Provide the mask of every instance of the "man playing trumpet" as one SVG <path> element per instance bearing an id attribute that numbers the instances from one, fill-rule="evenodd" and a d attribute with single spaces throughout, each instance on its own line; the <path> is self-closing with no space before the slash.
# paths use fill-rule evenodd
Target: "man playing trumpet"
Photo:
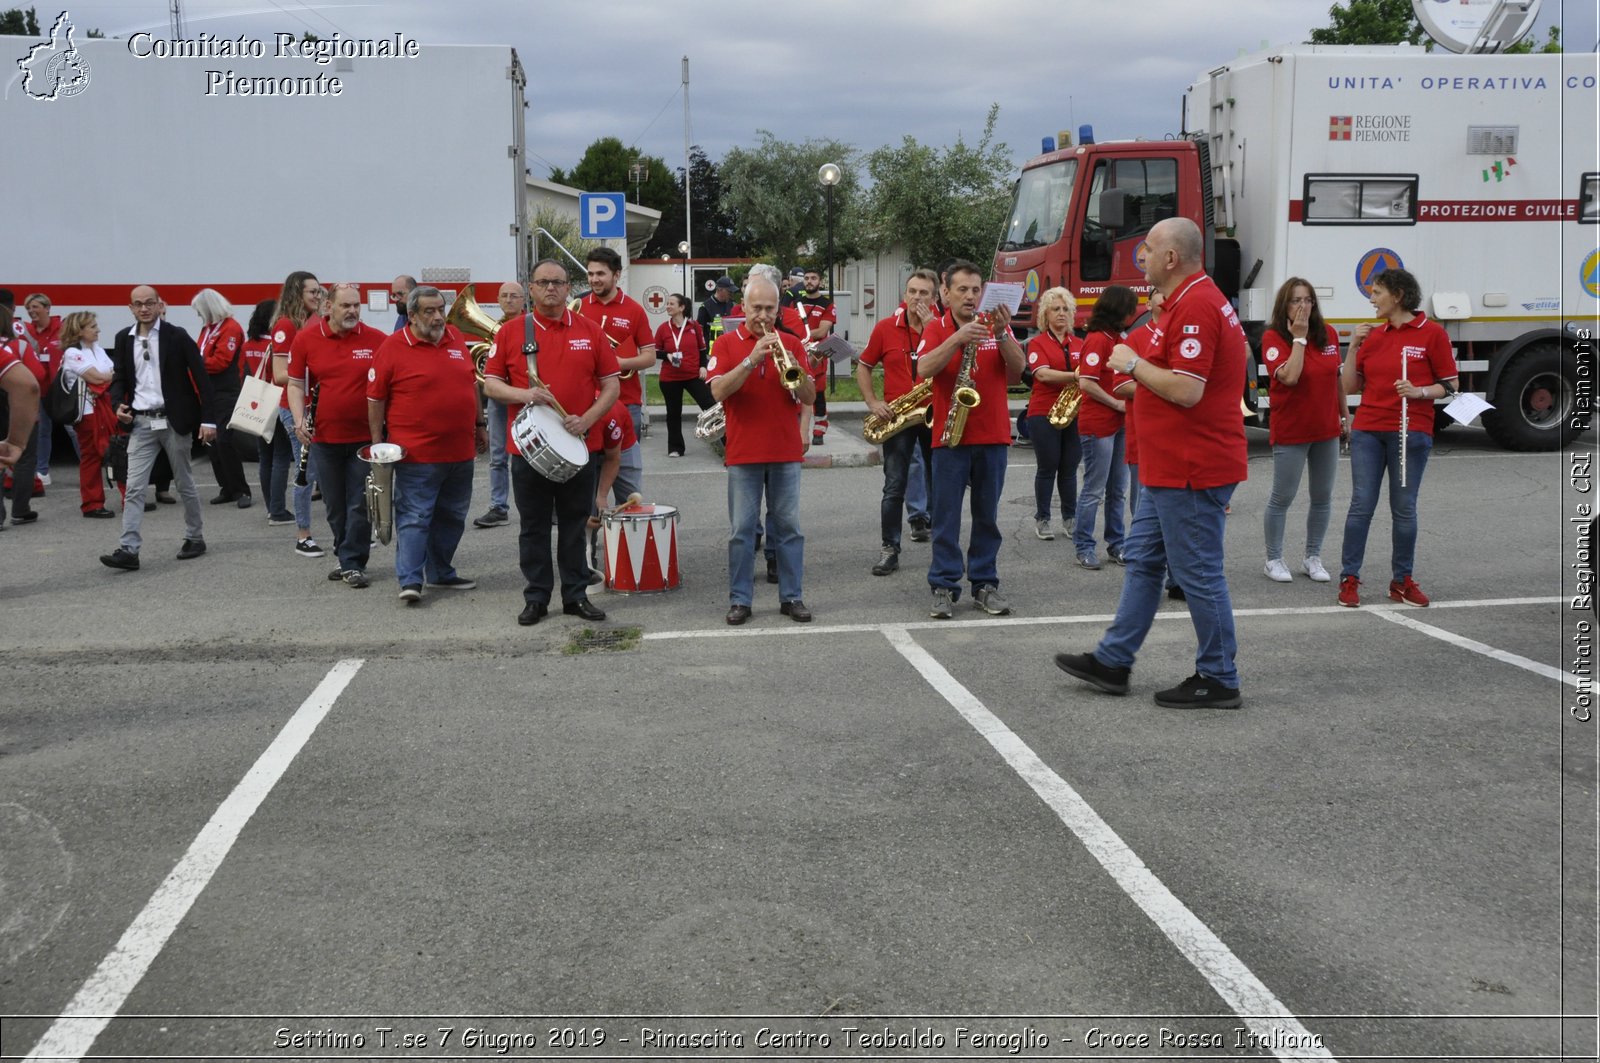
<path id="1" fill-rule="evenodd" d="M 932 470 L 930 509 L 933 525 L 932 557 L 928 577 L 933 596 L 930 617 L 952 619 L 963 573 L 971 583 L 975 606 L 992 615 L 1008 615 L 1011 606 L 999 595 L 998 554 L 1002 540 L 997 517 L 1011 441 L 1011 420 L 1007 404 L 1007 387 L 1020 381 L 1025 355 L 1010 330 L 1010 310 L 1000 305 L 984 320 L 975 315 L 984 286 L 978 266 L 959 259 L 947 268 L 944 301 L 947 311 L 926 325 L 917 357 L 917 376 L 933 381 Z M 972 493 L 972 530 L 964 566 L 960 538 L 962 507 L 969 487 Z M 958 433 L 946 433 L 948 421 L 966 421 Z"/>
<path id="2" fill-rule="evenodd" d="M 804 414 L 815 400 L 815 386 L 802 371 L 789 388 L 783 380 L 785 363 L 799 366 L 804 361 L 803 347 L 795 337 L 774 331 L 779 307 L 778 286 L 764 276 L 752 276 L 744 291 L 745 325 L 715 341 L 707 372 L 714 399 L 722 403 L 727 423 L 725 464 L 728 470 L 730 607 L 725 618 L 730 625 L 744 624 L 752 615 L 754 558 L 753 548 L 762 493 L 766 493 L 771 545 L 775 548 L 782 614 L 800 623 L 813 618 L 802 599 L 804 539 L 799 526 L 799 491 L 803 452 Z"/>
<path id="3" fill-rule="evenodd" d="M 874 328 L 856 367 L 856 379 L 872 416 L 888 421 L 893 415 L 890 404 L 902 399 L 917 386 L 916 352 L 930 318 L 938 281 L 931 270 L 919 269 L 907 281 L 904 301 L 892 318 L 881 321 Z M 882 442 L 884 483 L 880 511 L 882 554 L 871 570 L 876 577 L 890 574 L 898 568 L 902 534 L 902 522 L 913 453 L 919 449 L 923 459 L 923 473 L 931 495 L 931 428 L 918 420 Z M 875 399 L 872 378 L 873 367 L 883 365 L 883 400 Z M 912 516 L 913 533 L 926 530 L 928 521 Z"/>

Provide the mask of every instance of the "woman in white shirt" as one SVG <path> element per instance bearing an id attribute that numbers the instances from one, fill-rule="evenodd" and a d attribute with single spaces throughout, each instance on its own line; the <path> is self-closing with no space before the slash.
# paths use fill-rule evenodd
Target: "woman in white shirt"
<path id="1" fill-rule="evenodd" d="M 63 354 L 61 370 L 69 375 L 69 384 L 75 385 L 81 378 L 87 385 L 82 418 L 77 425 L 80 459 L 80 505 L 84 518 L 110 518 L 115 515 L 105 504 L 104 482 L 101 473 L 102 461 L 115 429 L 116 420 L 108 395 L 114 372 L 112 359 L 99 344 L 100 330 L 95 313 L 84 311 L 70 314 L 64 319 L 61 335 Z"/>

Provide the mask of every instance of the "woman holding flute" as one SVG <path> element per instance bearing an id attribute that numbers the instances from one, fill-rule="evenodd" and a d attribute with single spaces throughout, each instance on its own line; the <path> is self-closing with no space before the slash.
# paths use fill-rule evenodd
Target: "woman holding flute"
<path id="1" fill-rule="evenodd" d="M 1345 525 L 1338 600 L 1345 607 L 1359 606 L 1360 572 L 1371 522 L 1383 477 L 1388 473 L 1392 534 L 1390 600 L 1426 608 L 1430 601 L 1412 578 L 1418 526 L 1417 497 L 1432 445 L 1435 400 L 1456 393 L 1458 372 L 1449 338 L 1444 329 L 1421 312 L 1421 288 L 1413 275 L 1402 269 L 1388 269 L 1373 279 L 1370 300 L 1380 322 L 1358 325 L 1341 372 L 1346 393 L 1362 395 L 1351 431 L 1352 498 Z"/>

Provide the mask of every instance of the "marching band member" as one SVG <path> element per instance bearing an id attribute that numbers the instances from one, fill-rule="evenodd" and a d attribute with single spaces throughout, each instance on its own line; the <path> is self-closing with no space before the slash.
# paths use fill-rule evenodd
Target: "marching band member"
<path id="1" fill-rule="evenodd" d="M 1126 573 L 1115 617 L 1092 653 L 1055 655 L 1060 669 L 1111 694 L 1126 695 L 1133 662 L 1149 630 L 1161 599 L 1164 572 L 1168 565 L 1185 593 L 1197 637 L 1196 673 L 1177 686 L 1154 694 L 1157 705 L 1178 709 L 1237 708 L 1241 704 L 1232 606 L 1224 569 L 1225 510 L 1236 487 L 1247 475 L 1246 437 L 1238 406 L 1244 387 L 1248 343 L 1230 304 L 1203 270 L 1203 240 L 1198 226 L 1190 219 L 1174 218 L 1156 223 L 1147 236 L 1146 277 L 1166 295 L 1160 338 L 1145 356 L 1123 343 L 1110 352 L 1113 370 L 1132 377 L 1141 390 L 1135 404 L 1141 441 L 1139 505 L 1127 540 Z"/>
<path id="2" fill-rule="evenodd" d="M 1072 334 L 1077 302 L 1071 291 L 1057 286 L 1042 293 L 1037 306 L 1036 317 L 1043 327 L 1027 346 L 1027 363 L 1034 381 L 1026 413 L 1028 434 L 1036 456 L 1036 472 L 1034 480 L 1036 537 L 1045 541 L 1055 539 L 1050 527 L 1051 493 L 1059 493 L 1063 534 L 1071 536 L 1077 500 L 1077 472 L 1081 454 L 1077 421 L 1059 428 L 1051 424 L 1048 415 L 1067 385 L 1079 382 L 1074 367 L 1078 344 Z"/>
<path id="3" fill-rule="evenodd" d="M 822 289 L 822 272 L 814 268 L 806 269 L 803 287 L 793 293 L 784 309 L 795 311 L 802 325 L 801 336 L 807 346 L 814 346 L 824 342 L 830 337 L 837 322 L 837 308 L 831 295 Z M 826 390 L 828 359 L 822 356 L 815 364 L 805 365 L 812 377 L 817 396 L 813 406 L 811 445 L 822 445 L 828 426 Z"/>
<path id="4" fill-rule="evenodd" d="M 400 599 L 410 605 L 421 601 L 424 576 L 431 587 L 470 591 L 477 582 L 456 572 L 453 558 L 466 524 L 476 453 L 487 448 L 486 426 L 478 418 L 478 399 L 473 362 L 463 335 L 445 325 L 445 299 L 437 288 L 420 284 L 407 294 L 407 325 L 378 346 L 367 380 L 367 415 L 371 443 L 393 442 L 405 448 L 405 456 L 394 465 L 395 567 Z"/>
<path id="5" fill-rule="evenodd" d="M 494 351 L 485 368 L 484 394 L 506 405 L 508 430 L 527 403 L 564 410 L 563 427 L 574 436 L 584 437 L 619 398 L 618 361 L 599 325 L 565 306 L 570 283 L 564 265 L 546 258 L 535 266 L 532 276 L 533 315 L 504 321 L 495 336 Z M 512 461 L 512 492 L 519 515 L 519 565 L 525 580 L 524 605 L 516 620 L 525 627 L 537 624 L 547 615 L 556 577 L 551 564 L 550 532 L 553 513 L 557 527 L 556 555 L 564 613 L 592 621 L 604 620 L 606 614 L 587 600 L 590 570 L 585 558 L 586 528 L 593 506 L 594 478 L 589 466 L 560 484 L 539 473 L 525 460 Z M 508 451 L 521 455 L 516 442 L 508 437 Z M 531 386 L 535 375 L 541 386 Z"/>
<path id="6" fill-rule="evenodd" d="M 815 400 L 815 386 L 804 372 L 794 390 L 785 389 L 773 352 L 783 348 L 803 369 L 805 359 L 802 345 L 794 337 L 774 331 L 779 305 L 778 286 L 764 275 L 748 280 L 744 294 L 745 325 L 715 341 L 707 375 L 715 399 L 723 404 L 728 427 L 725 463 L 728 470 L 730 607 L 725 619 L 729 625 L 743 624 L 752 616 L 754 545 L 760 501 L 765 492 L 780 589 L 780 612 L 798 622 L 809 622 L 813 616 L 802 600 L 804 539 L 799 526 L 799 490 L 803 453 L 804 414 Z"/>
<path id="7" fill-rule="evenodd" d="M 486 397 L 485 405 L 489 436 L 489 483 L 490 493 L 489 508 L 472 522 L 479 529 L 503 526 L 509 522 L 510 472 L 507 438 L 508 424 L 504 406 L 496 400 Z M 527 301 L 525 291 L 520 283 L 508 281 L 501 285 L 497 295 L 503 323 L 526 313 Z"/>
<path id="8" fill-rule="evenodd" d="M 916 352 L 930 318 L 938 281 L 931 270 L 919 269 L 907 279 L 904 300 L 893 316 L 876 324 L 856 366 L 856 380 L 871 414 L 886 419 L 892 416 L 890 405 L 917 386 Z M 922 452 L 923 478 L 931 494 L 931 428 L 918 422 L 885 440 L 881 444 L 884 480 L 880 510 L 882 554 L 871 570 L 874 576 L 887 576 L 899 567 L 902 524 L 913 453 Z M 883 368 L 883 399 L 877 399 L 872 381 L 872 369 L 881 364 Z M 914 540 L 929 529 L 927 518 L 910 518 Z"/>
<path id="9" fill-rule="evenodd" d="M 644 308 L 618 288 L 622 267 L 621 256 L 611 248 L 601 247 L 593 250 L 585 257 L 590 290 L 581 301 L 578 313 L 599 325 L 613 345 L 620 372 L 631 373 L 625 379 L 619 378 L 620 398 L 632 417 L 637 438 L 644 437 L 642 373 L 656 362 L 655 344 Z M 642 491 L 642 448 L 637 444 L 624 451 L 615 489 L 619 502 L 631 493 Z"/>
<path id="10" fill-rule="evenodd" d="M 1011 443 L 1011 421 L 1007 404 L 1006 387 L 1020 381 L 1025 355 L 1010 330 L 1010 310 L 1000 305 L 985 322 L 976 315 L 984 284 L 977 265 L 960 259 L 948 266 L 943 296 L 948 311 L 925 326 L 917 362 L 918 376 L 933 381 L 932 523 L 933 546 L 928 578 L 934 600 L 929 615 L 936 619 L 952 619 L 963 573 L 971 581 L 975 606 L 992 615 L 1007 615 L 1012 607 L 999 595 L 998 554 L 1002 540 L 997 515 Z M 958 387 L 971 387 L 978 394 L 979 404 L 967 412 L 959 440 L 945 438 Z M 959 538 L 963 503 L 969 487 L 972 493 L 972 530 L 964 565 Z M 961 379 L 969 361 L 966 349 L 971 344 L 970 382 Z"/>
<path id="11" fill-rule="evenodd" d="M 288 365 L 291 348 L 299 329 L 321 312 L 325 291 L 313 274 L 305 271 L 294 271 L 285 279 L 275 311 L 277 318 L 271 335 L 274 383 L 285 389 L 280 401 L 279 416 L 282 434 L 274 434 L 274 456 L 268 500 L 268 523 L 279 524 L 290 518 L 280 511 L 287 493 L 292 505 L 292 517 L 297 529 L 296 555 L 307 558 L 321 558 L 325 553 L 310 534 L 312 484 L 316 476 L 315 464 L 308 465 L 307 486 L 291 483 L 291 470 L 298 468 L 301 444 L 294 430 L 292 415 L 288 406 Z"/>
<path id="12" fill-rule="evenodd" d="M 364 486 L 370 468 L 358 453 L 369 440 L 367 385 L 377 351 L 387 338 L 384 332 L 361 322 L 362 298 L 357 284 L 333 284 L 327 292 L 325 315 L 301 328 L 290 347 L 288 398 L 295 431 L 302 446 L 311 446 L 311 460 L 317 469 L 337 562 L 327 578 L 357 589 L 370 586 L 366 570 L 372 537 Z M 318 397 L 313 418 L 308 415 L 307 395 L 315 384 Z"/>
<path id="13" fill-rule="evenodd" d="M 1113 392 L 1115 385 L 1109 359 L 1114 347 L 1125 338 L 1125 330 L 1138 314 L 1138 295 L 1126 286 L 1111 285 L 1099 296 L 1086 322 L 1086 333 L 1076 365 L 1083 397 L 1077 422 L 1083 456 L 1083 480 L 1074 517 L 1073 544 L 1079 566 L 1094 571 L 1102 566 L 1095 552 L 1095 524 L 1104 503 L 1103 527 L 1107 558 L 1119 564 L 1123 563 L 1126 483 L 1123 424 L 1125 405 Z"/>

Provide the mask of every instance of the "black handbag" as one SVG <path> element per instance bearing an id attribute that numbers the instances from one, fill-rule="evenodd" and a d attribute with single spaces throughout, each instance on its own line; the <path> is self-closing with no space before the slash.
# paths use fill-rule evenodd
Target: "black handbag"
<path id="1" fill-rule="evenodd" d="M 128 467 L 128 436 L 124 434 L 114 434 L 108 444 L 102 460 L 102 466 L 107 485 L 111 487 L 126 482 Z"/>
<path id="2" fill-rule="evenodd" d="M 88 387 L 83 379 L 63 370 L 59 372 L 46 391 L 41 401 L 45 412 L 53 423 L 76 425 L 81 418 Z M 76 383 L 69 385 L 67 381 L 69 376 L 76 378 Z"/>

